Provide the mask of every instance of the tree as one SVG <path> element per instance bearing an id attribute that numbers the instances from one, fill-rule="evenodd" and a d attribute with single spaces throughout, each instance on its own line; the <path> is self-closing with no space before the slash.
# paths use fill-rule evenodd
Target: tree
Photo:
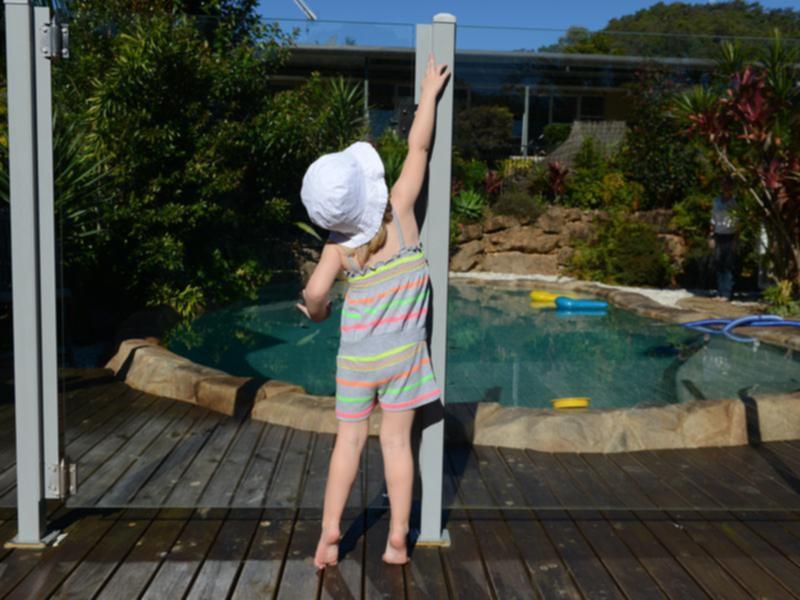
<path id="1" fill-rule="evenodd" d="M 765 222 L 770 238 L 769 252 L 777 278 L 800 283 L 800 94 L 796 86 L 798 53 L 795 48 L 786 46 L 776 31 L 772 43 L 755 61 L 748 60 L 737 46 L 725 43 L 718 66 L 719 80 L 711 87 L 696 87 L 680 96 L 678 107 L 686 119 L 689 135 L 702 142 L 711 160 L 744 190 L 743 209 L 747 217 Z"/>
<path id="2" fill-rule="evenodd" d="M 727 2 L 701 3 L 693 4 L 681 2 L 667 3 L 659 2 L 648 8 L 640 10 L 635 13 L 610 20 L 602 30 L 592 33 L 580 28 L 571 28 L 557 46 L 557 51 L 599 54 L 620 54 L 640 56 L 660 56 L 711 57 L 716 55 L 720 41 L 728 37 L 742 37 L 745 41 L 743 49 L 755 50 L 763 44 L 755 38 L 768 38 L 774 29 L 778 27 L 786 37 L 800 37 L 800 12 L 790 8 L 782 9 L 766 9 L 756 2 L 735 0 Z"/>
<path id="3" fill-rule="evenodd" d="M 458 113 L 455 124 L 455 144 L 463 157 L 468 158 L 479 158 L 483 160 L 491 160 L 507 157 L 511 148 L 511 140 L 513 124 L 513 114 L 506 106 L 474 106 L 462 110 Z"/>

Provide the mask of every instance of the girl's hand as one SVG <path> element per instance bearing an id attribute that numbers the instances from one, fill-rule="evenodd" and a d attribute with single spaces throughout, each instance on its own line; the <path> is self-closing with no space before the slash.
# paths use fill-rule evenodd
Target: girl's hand
<path id="1" fill-rule="evenodd" d="M 311 317 L 307 308 L 305 304 L 299 303 L 297 303 L 295 307 L 309 319 L 311 319 Z"/>
<path id="2" fill-rule="evenodd" d="M 446 64 L 435 65 L 434 56 L 430 52 L 428 61 L 426 73 L 421 84 L 422 94 L 430 94 L 437 97 L 440 91 L 441 91 L 450 75 Z"/>

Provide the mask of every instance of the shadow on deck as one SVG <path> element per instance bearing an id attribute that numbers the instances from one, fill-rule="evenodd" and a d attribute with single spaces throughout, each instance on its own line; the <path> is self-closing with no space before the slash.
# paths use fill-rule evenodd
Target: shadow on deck
<path id="1" fill-rule="evenodd" d="M 258 597 L 438 597 L 672 597 L 800 597 L 800 443 L 788 442 L 741 447 L 606 454 L 555 454 L 481 446 L 447 446 L 444 467 L 445 520 L 453 545 L 448 548 L 414 548 L 410 565 L 391 568 L 380 561 L 389 526 L 379 442 L 370 437 L 346 511 L 340 565 L 315 578 L 311 558 L 317 540 L 328 458 L 335 437 L 219 415 L 202 408 L 136 392 L 97 369 L 67 381 L 65 441 L 67 454 L 78 464 L 79 492 L 64 503 L 49 502 L 52 527 L 68 534 L 58 546 L 41 551 L 0 550 L 0 597 L 48 597 L 51 593 L 81 597 Z M 0 404 L 0 507 L 0 537 L 5 542 L 16 533 L 13 406 Z M 418 522 L 416 502 L 412 527 Z"/>

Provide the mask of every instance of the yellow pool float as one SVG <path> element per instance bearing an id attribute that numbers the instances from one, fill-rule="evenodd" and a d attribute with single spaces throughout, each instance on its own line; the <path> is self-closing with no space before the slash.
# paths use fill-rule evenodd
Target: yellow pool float
<path id="1" fill-rule="evenodd" d="M 555 301 L 555 300 L 560 294 L 553 293 L 548 291 L 540 290 L 534 290 L 530 292 L 530 298 L 533 302 L 546 303 L 550 303 Z"/>
<path id="2" fill-rule="evenodd" d="M 590 397 L 569 397 L 556 399 L 551 401 L 554 409 L 558 410 L 565 409 L 588 408 L 590 401 Z"/>

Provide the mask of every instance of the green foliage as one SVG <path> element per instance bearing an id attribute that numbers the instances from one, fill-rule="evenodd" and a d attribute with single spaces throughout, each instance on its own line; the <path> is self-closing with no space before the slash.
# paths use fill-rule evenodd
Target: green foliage
<path id="1" fill-rule="evenodd" d="M 394 184 L 401 173 L 402 167 L 408 152 L 408 145 L 406 140 L 398 135 L 395 129 L 391 128 L 387 128 L 376 141 L 376 147 L 380 155 L 384 165 L 385 177 L 387 185 L 390 189 Z"/>
<path id="2" fill-rule="evenodd" d="M 553 150 L 565 141 L 569 137 L 572 127 L 572 123 L 551 123 L 544 126 L 543 131 L 543 142 L 548 152 Z"/>
<path id="3" fill-rule="evenodd" d="M 644 189 L 642 208 L 668 208 L 685 197 L 698 180 L 698 154 L 691 142 L 684 134 L 682 123 L 673 113 L 672 109 L 678 85 L 667 72 L 651 69 L 639 73 L 637 80 L 631 89 L 631 115 L 619 161 L 628 177 L 640 183 Z"/>
<path id="4" fill-rule="evenodd" d="M 257 17 L 255 0 L 198 0 L 194 1 L 82 0 L 71 5 L 71 43 L 81 50 L 54 70 L 56 208 L 59 216 L 66 284 L 82 296 L 81 302 L 110 302 L 122 315 L 144 305 L 166 302 L 186 316 L 240 298 L 253 298 L 268 279 L 275 257 L 266 241 L 291 234 L 284 225 L 305 215 L 296 196 L 303 171 L 318 154 L 339 149 L 364 135 L 362 88 L 341 78 L 325 81 L 315 74 L 297 90 L 275 91 L 270 77 L 287 59 L 291 37 Z M 0 105 L 0 188 L 7 184 L 4 93 Z"/>
<path id="5" fill-rule="evenodd" d="M 488 170 L 487 163 L 476 158 L 465 159 L 459 153 L 454 153 L 453 162 L 453 178 L 465 189 L 479 191 L 483 189 Z"/>
<path id="6" fill-rule="evenodd" d="M 781 280 L 776 284 L 765 289 L 763 295 L 763 299 L 769 306 L 771 312 L 784 316 L 793 316 L 800 315 L 800 298 L 798 298 L 800 291 L 794 282 L 787 280 Z"/>
<path id="7" fill-rule="evenodd" d="M 483 212 L 486 206 L 486 201 L 485 197 L 475 190 L 468 189 L 464 189 L 453 197 L 453 205 L 452 210 L 462 222 L 466 222 L 477 221 L 483 216 Z"/>
<path id="8" fill-rule="evenodd" d="M 607 161 L 602 148 L 599 143 L 593 137 L 586 137 L 582 142 L 580 147 L 574 158 L 573 163 L 575 169 L 590 170 L 600 172 L 607 167 Z"/>
<path id="9" fill-rule="evenodd" d="M 610 208 L 622 208 L 634 210 L 639 207 L 643 193 L 642 186 L 614 167 L 616 161 L 606 157 L 600 143 L 588 136 L 582 143 L 574 159 L 574 167 L 566 180 L 566 187 L 562 202 L 567 205 L 585 209 Z"/>
<path id="10" fill-rule="evenodd" d="M 585 29 L 574 27 L 555 45 L 541 50 L 598 54 L 621 54 L 639 56 L 677 56 L 710 58 L 716 56 L 719 38 L 723 36 L 743 37 L 749 50 L 760 45 L 757 37 L 768 38 L 777 27 L 788 37 L 800 38 L 800 12 L 790 8 L 766 9 L 756 2 L 734 1 L 711 3 L 659 2 L 635 13 L 610 20 L 605 28 L 597 32 L 590 32 Z M 680 31 L 681 37 L 670 35 Z"/>
<path id="11" fill-rule="evenodd" d="M 673 208 L 673 214 L 672 225 L 678 229 L 687 240 L 705 243 L 709 229 L 709 223 L 713 200 L 711 195 L 700 192 L 693 192 L 681 201 L 675 204 Z"/>
<path id="12" fill-rule="evenodd" d="M 604 173 L 589 169 L 576 169 L 573 174 L 568 180 L 564 203 L 570 206 L 574 206 L 586 209 L 607 208 L 624 208 L 630 210 L 635 210 L 639 208 L 643 192 L 641 185 L 626 178 L 621 171 L 612 171 Z"/>
<path id="13" fill-rule="evenodd" d="M 460 111 L 456 117 L 454 134 L 455 138 L 455 145 L 463 156 L 467 158 L 478 158 L 484 160 L 493 160 L 503 158 L 510 154 L 513 123 L 513 114 L 506 106 L 474 106 Z"/>
<path id="14" fill-rule="evenodd" d="M 532 196 L 528 193 L 522 190 L 516 189 L 510 189 L 502 192 L 492 206 L 492 212 L 496 214 L 513 216 L 523 220 L 533 221 L 541 215 L 544 209 L 544 199 L 540 196 Z"/>
<path id="15" fill-rule="evenodd" d="M 610 220 L 598 228 L 596 239 L 578 244 L 570 264 L 570 270 L 576 275 L 583 278 L 624 285 L 648 285 L 661 287 L 669 284 L 673 271 L 669 257 L 654 227 L 646 223 L 627 220 L 623 212 L 617 210 Z"/>

